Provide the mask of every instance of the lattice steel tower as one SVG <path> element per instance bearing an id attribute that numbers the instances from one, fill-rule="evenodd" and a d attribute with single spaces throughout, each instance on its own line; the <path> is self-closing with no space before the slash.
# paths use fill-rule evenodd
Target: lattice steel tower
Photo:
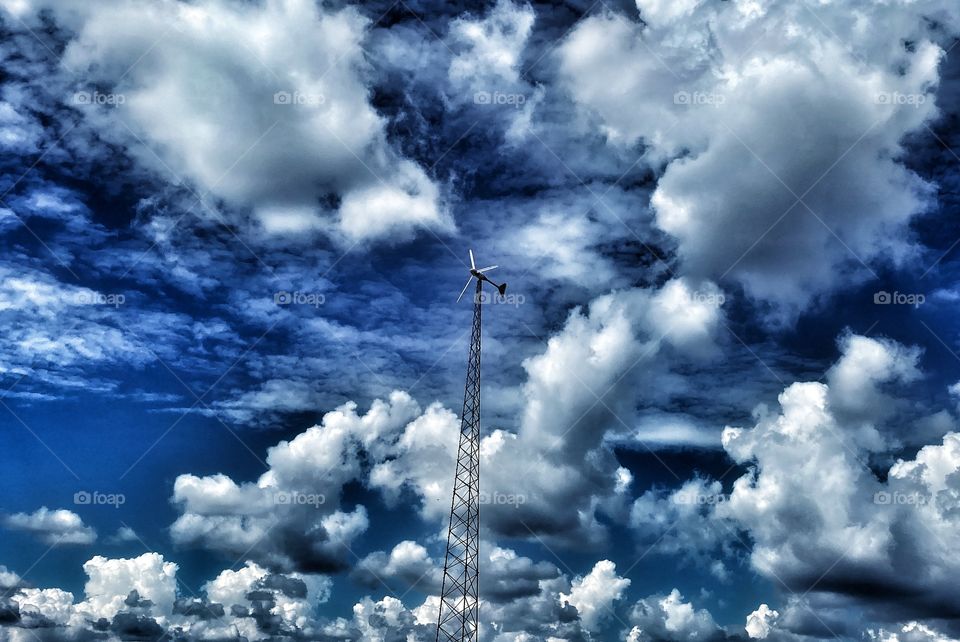
<path id="1" fill-rule="evenodd" d="M 461 294 L 461 298 L 473 279 L 477 279 L 474 301 L 474 310 L 459 441 L 453 490 L 437 631 L 437 642 L 476 642 L 478 635 L 479 595 L 479 502 L 480 444 L 480 372 L 481 348 L 482 285 L 485 280 L 495 286 L 503 296 L 507 284 L 497 285 L 482 274 L 497 266 L 477 270 L 471 250 L 471 276 Z"/>

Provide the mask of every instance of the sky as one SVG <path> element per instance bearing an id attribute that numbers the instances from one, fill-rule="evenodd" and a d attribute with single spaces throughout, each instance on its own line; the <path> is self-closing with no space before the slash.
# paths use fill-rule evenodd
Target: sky
<path id="1" fill-rule="evenodd" d="M 472 309 L 456 297 L 468 275 L 470 248 L 508 292 L 483 304 L 480 633 L 481 642 L 590 641 L 954 642 L 960 638 L 960 326 L 960 6 L 950 0 L 580 0 L 560 3 L 294 0 L 0 0 L 0 635 L 0 641 L 227 640 L 434 641 Z"/>

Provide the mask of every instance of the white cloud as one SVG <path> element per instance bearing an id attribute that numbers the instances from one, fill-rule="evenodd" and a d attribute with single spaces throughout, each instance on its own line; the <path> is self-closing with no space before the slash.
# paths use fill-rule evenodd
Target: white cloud
<path id="1" fill-rule="evenodd" d="M 529 5 L 516 4 L 508 0 L 499 0 L 484 19 L 461 17 L 453 21 L 450 27 L 450 39 L 464 49 L 450 61 L 449 78 L 455 83 L 469 83 L 475 86 L 480 79 L 493 79 L 513 83 L 519 82 L 519 67 L 521 53 L 533 26 L 535 17 L 533 10 Z"/>
<path id="2" fill-rule="evenodd" d="M 174 635 L 196 640 L 224 639 L 240 635 L 249 640 L 265 640 L 281 631 L 298 635 L 313 635 L 316 619 L 315 607 L 329 598 L 332 581 L 326 576 L 296 574 L 276 575 L 250 561 L 238 571 L 226 570 L 203 586 L 205 595 L 188 598 L 177 598 L 177 565 L 153 552 L 129 559 L 112 559 L 96 556 L 83 565 L 88 578 L 84 590 L 86 599 L 75 604 L 73 594 L 56 588 L 42 589 L 15 587 L 10 595 L 23 628 L 39 631 L 50 630 L 56 634 L 53 639 L 82 639 L 94 632 L 108 630 L 118 638 L 139 639 L 146 635 Z M 18 630 L 4 627 L 3 634 Z"/>
<path id="3" fill-rule="evenodd" d="M 911 383 L 921 377 L 918 365 L 921 352 L 917 347 L 906 347 L 887 339 L 876 339 L 847 333 L 842 336 L 839 342 L 843 357 L 826 373 L 829 386 L 831 407 L 844 414 L 844 418 L 851 422 L 859 420 L 873 422 L 886 418 L 895 402 L 882 392 L 881 385 L 891 383 Z"/>
<path id="4" fill-rule="evenodd" d="M 371 104 L 363 46 L 369 23 L 354 7 L 326 11 L 308 0 L 274 0 L 252 5 L 213 0 L 190 4 L 119 0 L 92 4 L 37 1 L 29 3 L 33 15 L 21 12 L 29 22 L 45 7 L 77 34 L 64 51 L 63 67 L 84 94 L 92 97 L 95 85 L 115 102 L 105 106 L 90 98 L 78 106 L 106 139 L 123 144 L 147 166 L 176 181 L 183 179 L 238 209 L 249 208 L 266 231 L 279 234 L 302 233 L 317 229 L 342 235 L 347 241 L 404 237 L 420 225 L 450 230 L 439 189 L 420 166 L 400 155 L 386 140 L 384 121 Z M 212 213 L 208 201 L 203 216 Z"/>
<path id="5" fill-rule="evenodd" d="M 758 608 L 747 616 L 746 620 L 745 629 L 750 638 L 763 639 L 769 635 L 779 616 L 779 612 L 770 608 L 767 604 L 761 604 Z"/>
<path id="6" fill-rule="evenodd" d="M 590 573 L 585 576 L 574 579 L 570 593 L 560 595 L 561 602 L 570 604 L 577 609 L 584 628 L 593 631 L 597 630 L 603 621 L 611 616 L 614 603 L 622 598 L 631 581 L 616 574 L 616 566 L 612 561 L 600 560 L 593 568 Z"/>
<path id="7" fill-rule="evenodd" d="M 712 339 L 721 312 L 716 304 L 693 296 L 694 287 L 682 280 L 658 290 L 635 289 L 598 297 L 586 312 L 578 309 L 571 313 L 563 330 L 548 341 L 545 351 L 523 363 L 529 377 L 523 388 L 523 406 L 516 431 L 496 430 L 483 438 L 481 446 L 482 467 L 485 471 L 481 490 L 486 498 L 484 528 L 498 534 L 526 538 L 532 534 L 566 543 L 600 542 L 605 531 L 596 519 L 596 511 L 617 512 L 623 501 L 617 490 L 621 473 L 604 440 L 606 432 L 623 426 L 617 417 L 629 422 L 635 415 L 635 391 L 642 377 L 653 377 L 660 351 L 673 350 L 680 358 L 701 359 L 714 353 Z M 392 501 L 405 486 L 416 490 L 424 517 L 441 522 L 446 518 L 457 433 L 456 416 L 436 404 L 405 428 L 396 444 L 382 452 L 391 454 L 371 469 L 370 483 Z M 656 316 L 665 306 L 671 309 L 675 323 L 667 327 Z M 709 284 L 701 289 L 715 292 Z"/>
<path id="8" fill-rule="evenodd" d="M 683 414 L 665 413 L 649 413 L 639 418 L 633 440 L 654 449 L 660 446 L 667 447 L 720 448 L 720 435 L 717 429 L 704 425 L 701 421 Z"/>
<path id="9" fill-rule="evenodd" d="M 483 527 L 496 534 L 522 538 L 540 537 L 568 544 L 600 543 L 606 534 L 596 517 L 596 512 L 617 512 L 623 501 L 617 490 L 621 469 L 604 441 L 608 432 L 622 430 L 636 416 L 636 390 L 664 366 L 657 358 L 668 350 L 679 359 L 701 360 L 714 354 L 713 338 L 723 311 L 710 297 L 720 294 L 710 283 L 697 288 L 685 280 L 669 282 L 660 289 L 637 288 L 597 297 L 586 310 L 574 309 L 562 330 L 547 341 L 545 351 L 523 362 L 528 377 L 523 387 L 523 405 L 516 430 L 495 430 L 483 438 L 481 446 L 482 492 L 490 501 L 485 507 Z M 457 442 L 457 423 L 454 415 L 438 406 L 431 406 L 420 418 L 408 424 L 386 460 L 372 467 L 370 483 L 394 499 L 405 485 L 415 490 L 420 499 L 423 516 L 442 523 L 448 514 L 449 488 Z M 673 323 L 667 323 L 658 315 L 669 312 Z"/>
<path id="10" fill-rule="evenodd" d="M 66 625 L 70 620 L 73 610 L 74 594 L 56 588 L 48 589 L 22 588 L 10 597 L 18 606 L 21 617 L 40 617 L 57 625 Z"/>
<path id="11" fill-rule="evenodd" d="M 0 564 L 0 588 L 6 589 L 18 586 L 20 584 L 21 580 L 20 576 L 6 567 Z"/>
<path id="12" fill-rule="evenodd" d="M 252 562 L 247 561 L 243 568 L 236 571 L 228 569 L 223 571 L 214 579 L 204 585 L 204 589 L 209 599 L 214 602 L 220 603 L 228 608 L 234 605 L 249 606 L 249 601 L 246 596 L 256 582 L 268 574 L 267 570 Z"/>
<path id="13" fill-rule="evenodd" d="M 262 564 L 285 570 L 332 571 L 346 563 L 347 553 L 344 547 L 367 529 L 368 520 L 365 508 L 357 505 L 352 511 L 341 510 L 341 492 L 345 483 L 365 477 L 360 454 L 367 452 L 378 462 L 403 428 L 420 414 L 420 408 L 408 394 L 395 391 L 388 401 L 376 400 L 365 415 L 358 415 L 355 403 L 349 403 L 325 415 L 322 422 L 289 441 L 283 441 L 268 450 L 266 462 L 270 468 L 255 482 L 237 482 L 222 474 L 206 476 L 182 475 L 175 480 L 173 501 L 183 512 L 170 529 L 174 540 L 183 545 L 199 546 L 233 555 L 245 555 Z"/>
<path id="14" fill-rule="evenodd" d="M 947 578 L 956 572 L 953 551 L 960 543 L 957 538 L 960 456 L 960 438 L 952 432 L 944 436 L 942 444 L 923 447 L 913 460 L 895 462 L 882 484 L 867 465 L 868 457 L 882 444 L 872 427 L 865 429 L 863 423 L 843 421 L 845 405 L 835 408 L 834 394 L 825 383 L 791 383 L 779 397 L 780 412 L 758 407 L 756 425 L 751 429 L 727 428 L 723 436 L 724 447 L 737 463 L 753 469 L 735 482 L 729 499 L 715 508 L 716 517 L 735 521 L 753 541 L 751 561 L 755 570 L 797 591 L 835 592 L 863 598 L 865 605 L 891 595 L 885 618 L 924 612 L 928 604 L 945 603 L 953 589 Z M 857 371 L 869 382 L 873 365 L 882 364 L 891 372 L 878 380 L 894 380 L 914 377 L 915 352 L 892 342 L 852 337 L 841 344 L 846 350 L 828 378 L 843 382 Z M 875 392 L 857 383 L 857 393 L 869 399 Z"/>
<path id="15" fill-rule="evenodd" d="M 484 17 L 462 16 L 449 23 L 448 46 L 458 53 L 450 57 L 448 77 L 451 104 L 459 106 L 475 103 L 479 110 L 472 113 L 488 122 L 499 124 L 505 132 L 506 141 L 513 144 L 523 141 L 531 124 L 534 109 L 543 96 L 543 91 L 530 86 L 520 75 L 522 55 L 535 21 L 535 13 L 529 5 L 516 4 L 510 0 L 499 0 Z"/>
<path id="16" fill-rule="evenodd" d="M 124 603 L 131 591 L 136 590 L 140 598 L 152 601 L 151 612 L 161 616 L 169 616 L 172 612 L 177 590 L 176 580 L 177 564 L 164 561 L 163 556 L 156 553 L 146 553 L 136 558 L 122 559 L 111 559 L 96 555 L 82 566 L 88 577 L 84 590 L 86 599 L 76 605 L 77 623 L 82 622 L 83 618 L 104 618 L 111 619 L 124 608 Z"/>
<path id="17" fill-rule="evenodd" d="M 329 597 L 331 582 L 328 577 L 316 575 L 304 575 L 296 573 L 285 575 L 273 575 L 267 569 L 248 561 L 244 567 L 236 571 L 228 569 L 221 572 L 216 578 L 205 584 L 203 588 L 209 601 L 223 605 L 227 613 L 240 613 L 228 620 L 256 639 L 267 638 L 267 631 L 258 630 L 257 619 L 263 619 L 264 614 L 258 612 L 265 603 L 267 614 L 276 618 L 285 626 L 295 631 L 309 631 L 315 624 L 314 605 L 319 602 L 325 602 Z"/>
<path id="18" fill-rule="evenodd" d="M 376 552 L 370 554 L 358 561 L 352 572 L 353 577 L 372 589 L 377 590 L 387 587 L 401 587 L 392 589 L 404 595 L 411 588 L 439 592 L 442 568 L 436 565 L 430 557 L 426 548 L 416 542 L 405 540 L 396 545 L 390 553 Z"/>
<path id="19" fill-rule="evenodd" d="M 894 630 L 888 630 L 882 629 L 869 631 L 870 640 L 874 642 L 957 642 L 957 639 L 943 634 L 935 629 L 916 621 L 906 623 Z"/>
<path id="20" fill-rule="evenodd" d="M 139 535 L 131 528 L 127 526 L 121 526 L 114 535 L 111 536 L 108 541 L 112 543 L 122 543 L 140 541 Z"/>
<path id="21" fill-rule="evenodd" d="M 935 15 L 948 32 L 960 26 L 957 13 L 938 2 L 872 4 L 799 6 L 788 2 L 759 4 L 639 1 L 641 22 L 608 12 L 583 19 L 557 49 L 561 82 L 614 150 L 627 150 L 638 141 L 645 145 L 646 161 L 656 170 L 665 165 L 652 198 L 657 224 L 678 240 L 683 274 L 714 279 L 731 278 L 741 283 L 750 297 L 774 304 L 769 321 L 787 323 L 824 294 L 873 275 L 860 261 L 872 266 L 907 261 L 915 251 L 906 228 L 912 217 L 930 207 L 933 188 L 899 162 L 902 138 L 937 116 L 934 92 L 943 51 L 926 17 Z"/>
<path id="22" fill-rule="evenodd" d="M 731 525 L 717 516 L 717 507 L 727 500 L 720 482 L 697 477 L 685 482 L 677 489 L 670 491 L 655 488 L 646 491 L 634 501 L 630 513 L 630 524 L 640 546 L 649 547 L 650 552 L 656 552 L 698 562 L 704 565 L 713 564 L 714 574 L 723 580 L 726 575 L 723 559 L 731 534 Z"/>
<path id="23" fill-rule="evenodd" d="M 693 640 L 707 640 L 717 633 L 719 628 L 710 613 L 706 609 L 696 610 L 691 603 L 685 602 L 678 589 L 674 589 L 667 595 L 655 595 L 639 600 L 632 609 L 629 618 L 630 623 L 634 625 L 629 636 L 630 642 L 665 641 L 681 642 Z"/>
<path id="24" fill-rule="evenodd" d="M 84 524 L 80 516 L 66 509 L 51 510 L 46 507 L 42 507 L 31 513 L 17 513 L 3 517 L 3 526 L 9 529 L 28 532 L 37 536 L 45 543 L 51 545 L 88 545 L 96 541 L 97 535 L 94 529 Z"/>
<path id="25" fill-rule="evenodd" d="M 0 101 L 0 146 L 6 151 L 18 153 L 35 153 L 39 143 L 42 139 L 43 132 L 39 124 L 18 110 L 15 105 L 5 101 Z"/>

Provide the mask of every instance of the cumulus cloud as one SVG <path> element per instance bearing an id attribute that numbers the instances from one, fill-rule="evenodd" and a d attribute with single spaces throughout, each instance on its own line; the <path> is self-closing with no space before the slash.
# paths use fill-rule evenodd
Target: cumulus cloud
<path id="1" fill-rule="evenodd" d="M 47 589 L 23 588 L 12 595 L 11 599 L 17 605 L 20 619 L 29 622 L 57 625 L 66 625 L 69 621 L 72 613 L 74 598 L 73 594 L 56 588 Z"/>
<path id="2" fill-rule="evenodd" d="M 425 547 L 413 541 L 402 541 L 388 553 L 379 551 L 370 554 L 358 561 L 351 573 L 351 577 L 360 584 L 373 590 L 389 589 L 396 596 L 403 597 L 413 590 L 439 595 L 441 589 L 443 561 L 432 559 Z M 480 592 L 484 600 L 492 605 L 504 605 L 519 599 L 536 596 L 541 593 L 541 582 L 557 579 L 561 573 L 554 564 L 544 561 L 537 562 L 528 557 L 518 555 L 513 549 L 503 548 L 484 539 L 480 543 L 480 561 L 483 571 L 480 576 Z"/>
<path id="3" fill-rule="evenodd" d="M 285 637 L 370 642 L 380 640 L 427 640 L 435 636 L 438 595 L 430 593 L 418 606 L 409 609 L 398 596 L 363 597 L 354 604 L 351 617 L 323 617 L 315 607 L 331 597 L 332 579 L 322 575 L 294 573 L 278 574 L 250 561 L 238 569 L 226 569 L 202 586 L 198 595 L 181 582 L 180 588 L 191 596 L 179 595 L 176 565 L 153 552 L 129 559 L 112 559 L 96 556 L 83 566 L 88 576 L 82 601 L 77 602 L 71 593 L 55 588 L 38 589 L 23 587 L 15 574 L 0 575 L 11 597 L 7 611 L 15 627 L 0 630 L 12 640 L 25 640 L 18 633 L 29 630 L 55 641 L 99 638 L 107 630 L 121 639 L 150 639 L 165 636 L 188 640 L 246 639 L 253 641 Z M 533 562 L 513 551 L 484 543 L 482 547 L 486 579 L 481 589 L 485 597 L 481 606 L 481 628 L 484 642 L 503 642 L 517 638 L 587 640 L 587 630 L 608 616 L 630 581 L 618 577 L 611 562 L 600 561 L 587 576 L 575 578 L 573 584 L 551 564 Z M 403 542 L 390 554 L 395 572 L 383 570 L 396 580 L 411 559 L 424 566 L 424 553 L 413 542 Z"/>
<path id="4" fill-rule="evenodd" d="M 761 604 L 757 609 L 748 615 L 746 620 L 745 629 L 750 638 L 763 639 L 767 637 L 770 633 L 779 616 L 779 612 L 770 608 L 767 604 Z"/>
<path id="5" fill-rule="evenodd" d="M 906 623 L 899 627 L 891 630 L 880 629 L 869 631 L 870 639 L 875 642 L 956 642 L 956 638 L 947 636 L 933 628 L 915 621 Z"/>
<path id="6" fill-rule="evenodd" d="M 537 582 L 536 590 L 524 596 L 500 602 L 482 600 L 480 614 L 482 627 L 495 642 L 505 642 L 517 639 L 583 639 L 589 634 L 585 629 L 576 608 L 562 599 L 563 594 L 572 590 L 570 579 L 564 575 L 553 579 L 542 579 Z M 436 605 L 428 602 L 423 605 L 436 613 Z"/>
<path id="7" fill-rule="evenodd" d="M 632 503 L 630 522 L 638 539 L 658 552 L 693 562 L 724 580 L 740 546 L 749 547 L 751 567 L 788 595 L 785 606 L 764 605 L 747 617 L 746 632 L 752 637 L 786 640 L 829 634 L 858 636 L 857 621 L 902 622 L 929 616 L 952 617 L 957 608 L 949 580 L 953 567 L 960 472 L 960 442 L 954 432 L 945 433 L 940 444 L 925 445 L 911 458 L 900 458 L 883 470 L 884 454 L 902 446 L 894 436 L 905 420 L 894 410 L 904 405 L 898 393 L 923 375 L 918 368 L 919 350 L 890 340 L 844 333 L 838 342 L 842 355 L 826 374 L 826 383 L 799 382 L 788 385 L 778 398 L 779 410 L 758 405 L 753 428 L 725 428 L 722 445 L 735 463 L 746 468 L 727 495 L 719 481 L 698 476 L 673 489 L 655 488 L 646 491 Z"/>
<path id="8" fill-rule="evenodd" d="M 915 249 L 906 230 L 911 218 L 931 207 L 932 187 L 900 163 L 902 139 L 938 115 L 934 93 L 944 49 L 941 35 L 928 18 L 954 32 L 960 24 L 956 10 L 937 2 L 877 4 L 860 3 L 855 13 L 846 6 L 825 3 L 814 8 L 789 4 L 638 1 L 639 21 L 606 11 L 581 21 L 557 50 L 560 79 L 576 103 L 615 149 L 641 143 L 648 163 L 663 170 L 651 200 L 658 225 L 678 240 L 683 273 L 702 277 L 735 279 L 757 301 L 774 304 L 768 319 L 775 323 L 788 322 L 820 297 L 852 282 L 872 277 L 877 266 L 907 261 Z"/>
<path id="9" fill-rule="evenodd" d="M 640 600 L 633 606 L 628 620 L 633 625 L 627 638 L 629 642 L 637 642 L 703 640 L 715 639 L 719 632 L 719 628 L 709 611 L 695 609 L 691 603 L 685 602 L 678 589 L 673 589 L 669 594 L 651 596 Z"/>
<path id="10" fill-rule="evenodd" d="M 101 639 L 107 631 L 120 639 L 156 639 L 167 636 L 196 640 L 234 639 L 240 636 L 249 640 L 263 640 L 286 635 L 313 635 L 317 624 L 315 605 L 329 598 L 330 579 L 320 575 L 274 574 L 250 561 L 238 571 L 226 570 L 204 585 L 202 595 L 178 597 L 177 565 L 153 552 L 136 558 L 112 559 L 96 556 L 83 565 L 88 577 L 84 590 L 85 599 L 76 603 L 73 594 L 57 588 L 37 589 L 15 585 L 9 589 L 11 603 L 16 606 L 11 614 L 17 627 L 1 629 L 19 641 L 17 631 L 33 631 L 56 640 Z"/>
<path id="11" fill-rule="evenodd" d="M 918 366 L 921 351 L 915 347 L 907 347 L 892 341 L 865 337 L 847 333 L 840 338 L 839 343 L 843 358 L 827 371 L 831 407 L 848 423 L 863 422 L 877 424 L 889 417 L 895 406 L 895 400 L 883 392 L 885 384 L 908 383 L 918 380 L 921 376 Z"/>
<path id="12" fill-rule="evenodd" d="M 584 627 L 588 630 L 596 630 L 611 614 L 614 603 L 622 598 L 631 581 L 616 574 L 616 564 L 607 560 L 598 561 L 589 574 L 574 579 L 570 593 L 560 595 L 561 601 L 576 608 Z"/>
<path id="13" fill-rule="evenodd" d="M 75 33 L 63 55 L 63 68 L 77 88 L 72 101 L 110 142 L 122 144 L 146 166 L 178 182 L 181 178 L 239 210 L 250 210 L 267 232 L 286 234 L 321 230 L 342 235 L 348 241 L 403 236 L 420 225 L 451 229 L 439 188 L 420 165 L 404 157 L 387 142 L 384 120 L 371 105 L 362 43 L 370 22 L 355 9 L 325 10 L 306 0 L 274 0 L 260 5 L 241 5 L 215 0 L 190 5 L 123 0 L 93 5 L 82 3 L 50 3 L 40 0 L 9 8 L 30 23 L 45 9 Z M 210 216 L 216 203 L 205 202 L 201 214 Z"/>
<path id="14" fill-rule="evenodd" d="M 147 553 L 136 558 L 124 559 L 112 559 L 97 555 L 82 566 L 88 577 L 84 590 L 87 599 L 76 606 L 77 613 L 95 620 L 102 618 L 110 620 L 127 606 L 132 591 L 136 591 L 138 598 L 134 602 L 139 605 L 141 600 L 148 600 L 151 611 L 159 615 L 171 614 L 176 596 L 176 579 L 177 565 L 166 561 L 158 553 Z"/>
<path id="15" fill-rule="evenodd" d="M 738 463 L 751 466 L 751 471 L 735 481 L 729 500 L 716 507 L 716 516 L 734 521 L 752 540 L 751 564 L 758 572 L 794 592 L 830 592 L 850 597 L 859 608 L 877 607 L 870 617 L 906 617 L 935 612 L 945 615 L 958 612 L 949 578 L 953 574 L 957 511 L 960 448 L 956 433 L 945 434 L 941 444 L 924 446 L 912 460 L 899 460 L 890 468 L 883 483 L 866 461 L 884 443 L 870 424 L 842 421 L 845 406 L 835 407 L 833 393 L 827 384 L 807 382 L 790 384 L 779 397 L 780 412 L 761 407 L 757 411 L 757 424 L 751 428 L 727 428 L 722 436 L 725 449 Z M 869 383 L 874 364 L 882 363 L 891 374 L 879 378 L 897 380 L 897 372 L 913 374 L 914 352 L 893 342 L 852 337 L 842 343 L 846 351 L 828 377 L 840 382 L 850 378 Z M 870 398 L 878 392 L 868 386 L 860 390 L 862 398 Z M 861 378 L 852 374 L 863 370 Z"/>
<path id="16" fill-rule="evenodd" d="M 442 569 L 436 565 L 425 548 L 415 542 L 407 540 L 397 544 L 389 554 L 377 551 L 368 555 L 358 562 L 351 573 L 355 580 L 372 589 L 386 587 L 403 592 L 417 588 L 423 591 L 439 592 L 440 581 L 442 577 Z M 393 588 L 399 585 L 402 589 Z"/>
<path id="17" fill-rule="evenodd" d="M 294 573 L 285 575 L 271 573 L 255 563 L 247 562 L 245 566 L 237 571 L 225 570 L 203 587 L 210 604 L 221 604 L 230 615 L 230 620 L 243 631 L 250 631 L 253 638 L 261 637 L 265 634 L 294 634 L 312 629 L 315 621 L 314 605 L 330 598 L 331 581 L 325 576 Z"/>
<path id="18" fill-rule="evenodd" d="M 347 511 L 341 504 L 342 487 L 350 481 L 362 481 L 367 474 L 362 460 L 365 452 L 377 462 L 387 454 L 403 428 L 412 422 L 429 420 L 409 394 L 397 391 L 386 401 L 376 400 L 365 415 L 358 414 L 356 404 L 351 402 L 325 415 L 322 422 L 289 441 L 284 441 L 269 449 L 266 459 L 269 469 L 255 482 L 237 482 L 223 474 L 206 476 L 182 475 L 175 480 L 173 501 L 183 512 L 171 527 L 172 537 L 181 545 L 202 547 L 236 556 L 242 555 L 275 569 L 323 572 L 342 569 L 349 557 L 348 551 L 352 541 L 366 530 L 369 523 L 366 508 L 360 504 Z"/>
<path id="19" fill-rule="evenodd" d="M 608 432 L 628 430 L 636 415 L 636 390 L 664 364 L 656 358 L 665 354 L 696 363 L 714 356 L 716 330 L 722 316 L 715 285 L 676 280 L 657 288 L 637 288 L 597 297 L 586 310 L 574 309 L 560 332 L 549 338 L 543 351 L 523 363 L 528 378 L 522 388 L 523 402 L 516 430 L 498 429 L 483 438 L 481 448 L 482 492 L 485 499 L 483 528 L 494 534 L 572 544 L 599 543 L 605 536 L 605 529 L 597 519 L 597 512 L 616 513 L 622 503 L 621 468 L 604 440 Z M 370 482 L 393 498 L 404 487 L 412 488 L 421 499 L 421 512 L 427 517 L 441 522 L 447 515 L 446 503 L 456 446 L 456 418 L 434 407 L 405 428 L 392 458 L 373 466 Z"/>
<path id="20" fill-rule="evenodd" d="M 92 527 L 85 525 L 79 515 L 68 510 L 62 509 L 51 510 L 46 507 L 42 507 L 31 513 L 17 513 L 3 517 L 3 526 L 9 529 L 27 532 L 36 536 L 43 542 L 52 546 L 67 545 L 86 545 L 94 543 L 97 538 L 96 532 Z"/>
<path id="21" fill-rule="evenodd" d="M 678 489 L 670 490 L 656 488 L 648 490 L 635 500 L 631 508 L 630 520 L 638 545 L 654 552 L 679 557 L 710 568 L 712 573 L 720 579 L 726 579 L 726 568 L 723 559 L 732 553 L 730 530 L 733 526 L 717 515 L 717 507 L 727 499 L 720 482 L 697 477 L 683 483 Z"/>

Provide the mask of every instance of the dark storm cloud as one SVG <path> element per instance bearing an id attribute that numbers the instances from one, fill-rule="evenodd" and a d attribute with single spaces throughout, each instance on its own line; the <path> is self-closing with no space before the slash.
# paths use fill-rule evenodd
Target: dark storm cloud
<path id="1" fill-rule="evenodd" d="M 152 617 L 126 612 L 121 612 L 116 615 L 110 625 L 110 631 L 117 635 L 121 640 L 128 640 L 157 642 L 165 636 L 165 630 Z"/>
<path id="2" fill-rule="evenodd" d="M 208 602 L 208 601 L 196 598 L 190 599 L 178 599 L 174 605 L 173 613 L 195 617 L 202 620 L 210 620 L 223 617 L 225 613 L 224 606 L 221 604 Z"/>

